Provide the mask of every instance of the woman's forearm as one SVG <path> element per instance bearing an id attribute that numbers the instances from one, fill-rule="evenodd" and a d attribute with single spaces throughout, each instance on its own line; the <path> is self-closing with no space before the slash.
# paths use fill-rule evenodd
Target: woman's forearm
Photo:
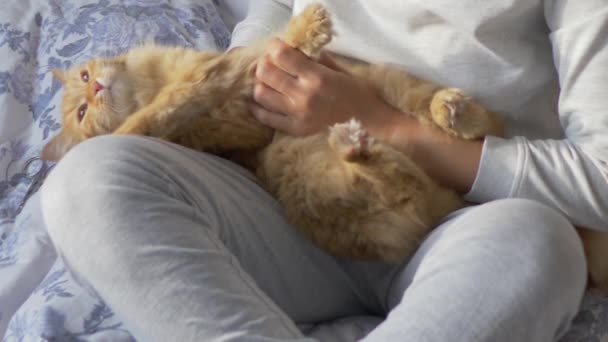
<path id="1" fill-rule="evenodd" d="M 471 188 L 475 180 L 481 157 L 483 142 L 466 140 L 455 138 L 433 127 L 425 126 L 414 119 L 402 114 L 402 119 L 392 127 L 388 141 L 395 147 L 411 156 L 417 164 L 421 166 L 430 176 L 441 184 L 462 193 L 467 193 Z"/>
<path id="2" fill-rule="evenodd" d="M 433 127 L 420 124 L 416 119 L 397 110 L 386 102 L 369 83 L 354 77 L 340 69 L 327 55 L 325 60 L 315 61 L 308 58 L 282 41 L 276 39 L 269 42 L 269 54 L 259 61 L 256 71 L 257 84 L 254 88 L 254 103 L 250 108 L 252 114 L 262 123 L 291 135 L 302 136 L 315 133 L 329 126 L 355 118 L 359 120 L 372 136 L 387 142 L 411 156 L 431 176 L 444 185 L 463 193 L 467 193 L 474 183 L 481 156 L 482 143 L 455 139 Z"/>
<path id="3" fill-rule="evenodd" d="M 459 139 L 447 136 L 440 132 L 434 132 L 438 137 L 430 138 L 426 141 L 415 142 L 413 158 L 431 177 L 435 179 L 441 184 L 464 194 L 468 192 L 472 187 L 476 177 L 481 157 L 483 143 L 480 141 L 474 141 Z"/>

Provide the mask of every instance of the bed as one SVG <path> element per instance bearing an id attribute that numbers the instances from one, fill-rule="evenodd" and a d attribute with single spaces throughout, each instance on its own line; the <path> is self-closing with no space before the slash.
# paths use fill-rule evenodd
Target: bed
<path id="1" fill-rule="evenodd" d="M 53 165 L 38 159 L 42 145 L 60 129 L 60 84 L 51 77 L 50 68 L 64 68 L 85 60 L 90 56 L 116 54 L 138 43 L 149 41 L 200 48 L 222 50 L 229 45 L 231 27 L 245 11 L 246 2 L 241 0 L 111 0 L 93 1 L 33 0 L 29 1 L 5 0 L 0 13 L 0 336 L 5 341 L 134 341 L 128 329 L 107 305 L 92 292 L 80 286 L 71 276 L 57 256 L 46 232 L 41 216 L 38 189 Z M 570 331 L 561 341 L 608 341 L 608 297 L 598 294 L 588 293 Z M 304 332 L 324 341 L 355 341 L 381 321 L 380 317 L 351 317 L 313 326 L 301 326 Z"/>

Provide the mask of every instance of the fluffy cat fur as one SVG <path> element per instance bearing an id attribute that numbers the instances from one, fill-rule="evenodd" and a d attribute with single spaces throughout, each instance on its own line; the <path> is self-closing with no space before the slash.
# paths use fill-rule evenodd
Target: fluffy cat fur
<path id="1" fill-rule="evenodd" d="M 95 59 L 66 71 L 54 70 L 54 75 L 66 86 L 62 105 L 63 130 L 44 147 L 44 159 L 57 160 L 80 141 L 102 134 L 137 134 L 157 137 L 198 150 L 231 157 L 236 161 L 256 170 L 261 182 L 281 203 L 290 222 L 326 251 L 338 256 L 372 260 L 398 261 L 410 255 L 439 219 L 465 204 L 457 194 L 440 186 L 426 175 L 407 155 L 370 136 L 357 121 L 336 124 L 327 131 L 303 138 L 289 137 L 262 125 L 248 113 L 247 102 L 251 100 L 254 82 L 253 72 L 258 59 L 266 50 L 266 42 L 227 53 L 206 52 L 178 47 L 142 46 L 114 58 Z M 338 65 L 352 75 L 366 80 L 393 106 L 454 136 L 466 139 L 476 139 L 489 134 L 500 135 L 502 125 L 497 115 L 486 110 L 458 89 L 444 88 L 395 69 L 336 57 Z M 323 7 L 314 3 L 291 20 L 281 38 L 314 60 L 332 37 L 331 19 Z"/>

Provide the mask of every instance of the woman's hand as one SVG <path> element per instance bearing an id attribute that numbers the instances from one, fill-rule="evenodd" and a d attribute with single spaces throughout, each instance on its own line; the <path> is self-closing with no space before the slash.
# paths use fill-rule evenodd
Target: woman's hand
<path id="1" fill-rule="evenodd" d="M 319 63 L 309 59 L 300 52 L 275 38 L 271 43 L 269 54 L 260 60 L 256 71 L 257 81 L 254 91 L 254 99 L 257 103 L 252 104 L 251 111 L 259 121 L 269 126 L 293 135 L 301 136 L 316 133 L 335 123 L 357 118 L 373 136 L 386 142 L 407 154 L 433 178 L 443 185 L 454 189 L 462 193 L 469 191 L 475 179 L 481 156 L 482 142 L 456 139 L 441 131 L 421 123 L 387 104 L 374 89 L 364 82 L 345 73 L 325 55 Z"/>
<path id="2" fill-rule="evenodd" d="M 348 121 L 352 118 L 358 118 L 370 133 L 381 140 L 392 136 L 395 120 L 404 116 L 401 112 L 388 105 L 374 89 L 364 81 L 355 78 L 345 73 L 325 54 L 318 63 L 308 58 L 299 51 L 289 46 L 278 39 L 274 39 L 270 44 L 269 53 L 258 62 L 256 73 L 257 80 L 254 90 L 254 99 L 256 103 L 252 104 L 251 111 L 260 122 L 278 130 L 297 136 L 309 135 L 320 131 L 335 123 Z"/>

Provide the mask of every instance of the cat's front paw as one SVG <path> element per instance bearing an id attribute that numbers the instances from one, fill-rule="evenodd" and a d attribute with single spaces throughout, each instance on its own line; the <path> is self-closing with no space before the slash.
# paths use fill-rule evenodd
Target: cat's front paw
<path id="1" fill-rule="evenodd" d="M 475 103 L 471 97 L 464 93 L 461 89 L 453 88 L 447 88 L 439 91 L 435 94 L 431 102 L 430 109 L 433 121 L 445 131 L 453 135 L 467 139 L 473 139 L 478 138 L 486 134 L 485 126 L 487 122 L 486 114 L 485 110 Z"/>
<path id="2" fill-rule="evenodd" d="M 311 45 L 319 49 L 328 44 L 331 40 L 333 35 L 332 26 L 332 22 L 330 18 L 330 15 L 326 9 L 320 4 L 314 4 L 308 7 L 304 14 L 305 18 L 308 22 L 308 27 L 307 29 L 308 35 Z"/>
<path id="3" fill-rule="evenodd" d="M 459 122 L 467 108 L 467 105 L 471 98 L 465 94 L 462 90 L 455 88 L 449 88 L 447 89 L 443 89 L 434 94 L 431 104 L 431 112 L 434 122 L 441 127 L 447 130 L 453 130 L 457 128 Z"/>
<path id="4" fill-rule="evenodd" d="M 113 134 L 126 135 L 142 135 L 146 136 L 150 134 L 149 126 L 144 122 L 140 120 L 136 121 L 137 120 L 127 120 L 116 130 L 115 130 Z"/>
<path id="5" fill-rule="evenodd" d="M 330 127 L 329 143 L 333 150 L 337 152 L 343 160 L 350 162 L 356 162 L 366 160 L 371 156 L 370 147 L 374 144 L 374 140 L 362 126 L 360 122 L 355 119 L 351 119 L 349 122 L 336 124 Z"/>
<path id="6" fill-rule="evenodd" d="M 502 125 L 499 117 L 487 110 L 479 104 L 475 102 L 473 98 L 464 93 L 461 89 L 453 88 L 447 88 L 439 91 L 435 94 L 431 102 L 430 109 L 433 121 L 445 131 L 453 135 L 466 139 L 477 139 L 489 134 L 500 135 L 502 131 Z"/>
<path id="7" fill-rule="evenodd" d="M 329 13 L 325 7 L 318 3 L 314 3 L 305 8 L 299 15 L 295 17 L 289 22 L 286 34 L 284 38 L 287 43 L 300 50 L 309 57 L 316 58 L 318 57 L 323 47 L 329 43 L 333 36 L 332 22 Z"/>

